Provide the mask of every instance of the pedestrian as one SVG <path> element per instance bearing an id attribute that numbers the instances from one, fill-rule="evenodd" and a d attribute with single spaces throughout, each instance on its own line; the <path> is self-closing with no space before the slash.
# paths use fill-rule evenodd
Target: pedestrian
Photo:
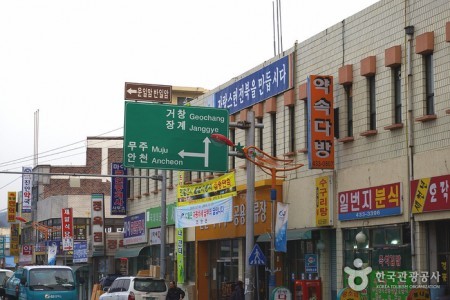
<path id="1" fill-rule="evenodd" d="M 243 300 L 245 299 L 244 294 L 243 282 L 240 280 L 239 279 L 235 285 L 235 286 L 234 290 L 231 295 L 231 299 L 229 300 Z"/>
<path id="2" fill-rule="evenodd" d="M 185 292 L 180 288 L 178 288 L 175 281 L 170 281 L 169 284 L 169 289 L 167 293 L 166 300 L 179 300 L 184 298 L 185 296 Z"/>

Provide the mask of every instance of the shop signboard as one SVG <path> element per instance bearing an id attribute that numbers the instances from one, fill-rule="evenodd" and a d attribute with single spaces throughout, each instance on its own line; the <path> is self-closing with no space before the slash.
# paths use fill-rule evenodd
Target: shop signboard
<path id="1" fill-rule="evenodd" d="M 145 213 L 140 213 L 140 214 L 124 217 L 124 245 L 129 245 L 143 243 L 147 243 L 147 232 L 145 224 Z"/>
<path id="2" fill-rule="evenodd" d="M 7 217 L 8 223 L 12 223 L 16 222 L 16 192 L 8 192 L 8 219 Z"/>
<path id="3" fill-rule="evenodd" d="M 332 176 L 323 176 L 315 179 L 316 206 L 316 226 L 319 227 L 325 226 L 329 226 L 333 225 L 333 199 Z"/>
<path id="4" fill-rule="evenodd" d="M 127 207 L 127 177 L 113 176 L 111 179 L 111 215 L 126 215 Z M 127 170 L 122 163 L 111 163 L 111 174 L 116 175 L 127 176 Z"/>
<path id="5" fill-rule="evenodd" d="M 5 250 L 6 236 L 0 236 L 0 259 L 4 258 L 5 256 Z"/>
<path id="6" fill-rule="evenodd" d="M 172 99 L 172 86 L 168 85 L 159 85 L 151 84 L 137 83 L 125 82 L 125 92 L 124 96 L 125 100 L 129 100 L 144 101 L 166 103 L 171 103 Z"/>
<path id="7" fill-rule="evenodd" d="M 338 203 L 339 213 L 338 217 L 340 221 L 362 219 L 398 215 L 402 213 L 401 200 L 403 196 L 402 195 L 401 182 L 379 186 L 364 188 L 365 189 L 352 190 L 338 193 Z"/>
<path id="8" fill-rule="evenodd" d="M 32 172 L 32 168 L 30 167 L 22 167 L 22 174 L 23 172 L 22 179 L 22 213 L 31 213 L 32 209 L 32 179 L 33 177 Z"/>
<path id="9" fill-rule="evenodd" d="M 450 190 L 450 175 L 424 178 L 411 181 L 411 197 L 410 197 L 413 213 L 419 213 L 435 211 L 450 210 L 450 204 L 449 198 Z"/>
<path id="10" fill-rule="evenodd" d="M 308 273 L 318 273 L 318 261 L 317 254 L 305 254 L 305 272 Z"/>
<path id="11" fill-rule="evenodd" d="M 146 228 L 153 228 L 160 227 L 161 225 L 161 217 L 162 215 L 161 206 L 157 206 L 159 207 L 154 207 L 147 209 L 146 214 Z M 175 213 L 176 203 L 166 204 L 166 225 L 174 225 L 175 223 Z"/>
<path id="12" fill-rule="evenodd" d="M 104 254 L 104 211 L 104 194 L 91 194 L 91 227 L 93 239 L 92 244 L 93 256 L 103 256 Z"/>
<path id="13" fill-rule="evenodd" d="M 311 75 L 308 79 L 307 85 L 308 95 L 308 151 L 308 160 L 310 169 L 334 169 L 334 116 L 333 93 L 333 77 L 325 75 Z"/>

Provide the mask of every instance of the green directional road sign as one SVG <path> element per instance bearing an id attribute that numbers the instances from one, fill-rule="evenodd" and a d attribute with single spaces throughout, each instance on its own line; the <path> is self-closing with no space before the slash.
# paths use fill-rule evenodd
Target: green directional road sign
<path id="1" fill-rule="evenodd" d="M 124 157 L 123 162 L 126 167 L 133 168 L 167 169 L 197 171 L 218 172 L 228 172 L 228 150 L 226 146 L 213 144 L 210 135 L 216 133 L 228 136 L 229 115 L 226 109 L 203 107 L 164 105 L 148 103 L 130 102 L 125 102 L 124 149 Z"/>

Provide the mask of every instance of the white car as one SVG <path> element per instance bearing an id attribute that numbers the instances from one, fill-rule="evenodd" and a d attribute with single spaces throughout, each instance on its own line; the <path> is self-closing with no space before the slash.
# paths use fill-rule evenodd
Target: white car
<path id="1" fill-rule="evenodd" d="M 98 300 L 164 300 L 166 296 L 168 288 L 167 284 L 164 280 L 150 277 L 145 277 L 128 276 L 124 277 L 120 277 L 116 278 L 106 293 L 102 294 Z"/>

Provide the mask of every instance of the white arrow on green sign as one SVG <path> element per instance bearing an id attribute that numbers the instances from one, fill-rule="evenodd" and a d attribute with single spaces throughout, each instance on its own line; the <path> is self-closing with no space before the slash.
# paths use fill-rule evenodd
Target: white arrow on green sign
<path id="1" fill-rule="evenodd" d="M 125 102 L 124 149 L 124 166 L 131 168 L 140 168 L 219 172 L 228 172 L 228 148 L 211 142 L 210 137 L 214 132 L 228 136 L 229 115 L 227 109 L 222 109 L 206 107 L 180 106 L 133 102 Z"/>

